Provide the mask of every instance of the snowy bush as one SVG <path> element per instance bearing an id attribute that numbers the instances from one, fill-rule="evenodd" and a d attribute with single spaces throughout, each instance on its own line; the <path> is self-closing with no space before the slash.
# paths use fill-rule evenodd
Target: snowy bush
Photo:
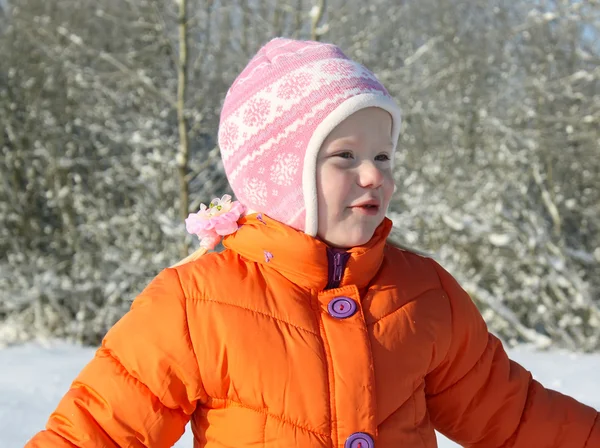
<path id="1" fill-rule="evenodd" d="M 95 344 L 155 274 L 176 261 L 197 244 L 184 234 L 182 212 L 229 191 L 219 160 L 216 142 L 219 106 L 230 83 L 260 45 L 276 35 L 324 39 L 335 43 L 378 75 L 403 108 L 404 122 L 396 164 L 397 189 L 391 208 L 395 239 L 435 256 L 455 276 L 476 301 L 492 330 L 508 342 L 529 341 L 543 347 L 552 344 L 588 351 L 600 349 L 600 86 L 597 5 L 591 2 L 547 2 L 484 0 L 425 0 L 417 2 L 329 0 L 325 13 L 309 14 L 312 5 L 272 0 L 256 3 L 190 1 L 188 38 L 190 58 L 182 116 L 178 115 L 178 50 L 177 1 L 116 2 L 109 0 L 22 0 L 4 2 L 0 18 L 0 301 L 0 341 L 7 343 L 38 337 L 54 336 Z M 182 121 L 189 140 L 189 161 L 178 149 Z"/>

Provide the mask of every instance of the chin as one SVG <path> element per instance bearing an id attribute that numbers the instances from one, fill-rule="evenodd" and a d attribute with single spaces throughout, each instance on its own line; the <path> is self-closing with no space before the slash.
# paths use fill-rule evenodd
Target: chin
<path id="1" fill-rule="evenodd" d="M 367 244 L 372 238 L 373 237 L 373 233 L 372 233 L 367 236 L 365 236 L 355 239 L 351 247 L 360 246 Z"/>
<path id="2" fill-rule="evenodd" d="M 379 225 L 383 219 L 379 220 L 372 220 L 369 222 L 360 221 L 348 222 L 341 225 L 333 226 L 327 231 L 318 233 L 318 238 L 332 247 L 343 249 L 347 249 L 367 244 L 373 237 Z"/>
<path id="3" fill-rule="evenodd" d="M 354 234 L 351 234 L 351 232 L 343 238 L 337 239 L 331 243 L 334 247 L 348 249 L 354 247 L 361 246 L 366 244 L 370 241 L 374 234 L 374 230 L 373 232 L 362 232 Z"/>

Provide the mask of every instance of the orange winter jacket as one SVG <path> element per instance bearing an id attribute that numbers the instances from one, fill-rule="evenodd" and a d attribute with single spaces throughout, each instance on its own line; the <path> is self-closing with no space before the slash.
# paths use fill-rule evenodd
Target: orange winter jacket
<path id="1" fill-rule="evenodd" d="M 436 448 L 434 428 L 467 447 L 600 448 L 600 422 L 596 411 L 570 398 L 543 388 L 526 370 L 509 360 L 498 339 L 491 335 L 474 304 L 456 281 L 435 262 L 385 243 L 392 224 L 386 219 L 368 245 L 343 252 L 328 249 L 326 244 L 265 217 L 244 217 L 240 231 L 225 238 L 226 250 L 160 273 L 134 302 L 131 310 L 109 331 L 94 359 L 84 368 L 50 418 L 46 428 L 30 441 L 27 447 L 170 447 L 179 439 L 191 418 L 196 448 L 257 447 Z"/>

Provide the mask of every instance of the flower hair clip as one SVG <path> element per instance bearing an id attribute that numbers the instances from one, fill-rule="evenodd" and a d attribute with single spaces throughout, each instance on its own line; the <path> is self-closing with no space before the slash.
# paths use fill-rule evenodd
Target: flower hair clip
<path id="1" fill-rule="evenodd" d="M 200 247 L 210 250 L 214 249 L 221 240 L 223 236 L 231 234 L 238 230 L 238 226 L 237 222 L 242 214 L 245 212 L 245 208 L 240 202 L 236 201 L 232 202 L 230 195 L 225 195 L 220 199 L 216 198 L 212 200 L 208 207 L 202 203 L 200 209 L 197 213 L 190 213 L 188 217 L 185 221 L 188 233 L 197 235 L 200 239 Z"/>

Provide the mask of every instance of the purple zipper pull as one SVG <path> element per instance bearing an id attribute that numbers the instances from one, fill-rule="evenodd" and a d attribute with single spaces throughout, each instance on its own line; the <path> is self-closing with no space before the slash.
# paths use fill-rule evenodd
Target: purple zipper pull
<path id="1" fill-rule="evenodd" d="M 327 255 L 329 264 L 328 273 L 328 282 L 325 289 L 331 289 L 339 287 L 343 277 L 346 264 L 350 257 L 350 253 L 340 250 L 334 249 L 327 247 Z"/>
<path id="2" fill-rule="evenodd" d="M 343 274 L 343 269 L 341 261 L 341 254 L 337 252 L 334 256 L 334 279 L 333 277 L 334 282 L 338 283 L 338 285 L 341 281 Z"/>

